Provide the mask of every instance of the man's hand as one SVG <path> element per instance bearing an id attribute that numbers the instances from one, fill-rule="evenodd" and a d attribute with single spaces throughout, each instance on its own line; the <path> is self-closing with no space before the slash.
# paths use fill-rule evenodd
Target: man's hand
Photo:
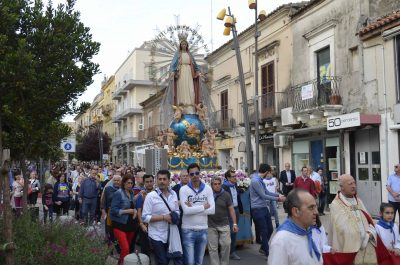
<path id="1" fill-rule="evenodd" d="M 141 223 L 140 226 L 141 230 L 145 233 L 149 232 L 148 231 L 147 226 L 143 223 Z"/>
<path id="2" fill-rule="evenodd" d="M 163 215 L 163 220 L 169 223 L 172 223 L 171 216 L 170 214 L 165 214 L 167 215 Z"/>
<path id="3" fill-rule="evenodd" d="M 233 224 L 232 230 L 235 234 L 236 233 L 240 230 L 239 229 L 237 224 Z"/>
<path id="4" fill-rule="evenodd" d="M 44 207 L 47 212 L 48 210 L 48 208 L 45 204 Z"/>
<path id="5" fill-rule="evenodd" d="M 286 199 L 286 197 L 282 195 L 279 195 L 278 200 L 278 202 L 284 202 Z"/>
<path id="6" fill-rule="evenodd" d="M 80 197 L 78 200 L 81 205 L 82 203 L 82 199 Z"/>
<path id="7" fill-rule="evenodd" d="M 185 202 L 185 203 L 188 207 L 192 207 L 192 203 L 188 201 Z"/>
<path id="8" fill-rule="evenodd" d="M 60 201 L 56 201 L 55 204 L 60 205 L 63 203 Z"/>
<path id="9" fill-rule="evenodd" d="M 205 209 L 206 209 L 210 208 L 210 204 L 206 201 L 203 205 Z"/>

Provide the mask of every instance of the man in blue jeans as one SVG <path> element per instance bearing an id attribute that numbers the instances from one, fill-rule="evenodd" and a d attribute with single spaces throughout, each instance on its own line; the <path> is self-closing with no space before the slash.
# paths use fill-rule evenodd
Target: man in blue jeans
<path id="1" fill-rule="evenodd" d="M 271 174 L 272 170 L 270 166 L 266 164 L 260 164 L 259 168 L 259 172 L 254 174 L 251 180 L 250 189 L 251 212 L 255 225 L 258 229 L 260 233 L 261 237 L 261 245 L 260 252 L 264 253 L 268 258 L 269 254 L 269 247 L 268 243 L 272 234 L 273 230 L 272 222 L 270 213 L 268 207 L 268 200 L 281 202 L 285 201 L 285 197 L 276 193 L 272 193 L 268 191 L 263 181 L 267 174 Z"/>
<path id="2" fill-rule="evenodd" d="M 208 238 L 208 215 L 212 215 L 215 214 L 215 204 L 213 192 L 211 188 L 200 181 L 200 168 L 198 164 L 194 163 L 189 165 L 187 169 L 190 179 L 189 183 L 180 189 L 180 203 L 183 210 L 182 225 L 182 241 L 185 265 L 199 265 L 203 264 L 203 260 Z"/>
<path id="3" fill-rule="evenodd" d="M 81 185 L 79 193 L 79 201 L 82 205 L 82 213 L 83 217 L 82 217 L 86 224 L 90 225 L 94 222 L 95 213 L 97 205 L 97 197 L 99 193 L 101 188 L 100 184 L 100 180 L 97 175 L 99 171 L 95 168 L 92 168 L 90 174 L 89 178 L 84 179 Z M 89 213 L 89 218 L 87 217 Z"/>

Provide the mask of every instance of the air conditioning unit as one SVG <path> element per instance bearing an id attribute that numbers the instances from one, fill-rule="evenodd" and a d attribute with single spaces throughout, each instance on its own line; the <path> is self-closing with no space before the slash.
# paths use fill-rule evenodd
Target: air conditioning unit
<path id="1" fill-rule="evenodd" d="M 292 114 L 292 107 L 288 107 L 281 110 L 281 116 L 282 126 L 286 126 L 295 124 L 297 123 Z"/>
<path id="2" fill-rule="evenodd" d="M 289 144 L 289 137 L 285 135 L 278 135 L 274 134 L 273 139 L 274 137 L 274 147 L 277 148 L 287 147 Z"/>
<path id="3" fill-rule="evenodd" d="M 139 130 L 144 130 L 144 124 L 139 124 L 138 127 Z"/>

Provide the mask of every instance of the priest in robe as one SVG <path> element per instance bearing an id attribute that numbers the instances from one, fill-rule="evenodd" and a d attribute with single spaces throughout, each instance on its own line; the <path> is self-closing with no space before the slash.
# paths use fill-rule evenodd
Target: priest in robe
<path id="1" fill-rule="evenodd" d="M 376 231 L 373 224 L 371 224 L 371 219 L 363 203 L 356 195 L 356 183 L 353 177 L 347 173 L 339 177 L 340 190 L 333 201 L 330 206 L 330 225 L 327 230 L 329 245 L 340 253 L 357 253 L 355 257 L 354 264 L 359 265 L 378 265 L 375 247 L 377 242 Z"/>

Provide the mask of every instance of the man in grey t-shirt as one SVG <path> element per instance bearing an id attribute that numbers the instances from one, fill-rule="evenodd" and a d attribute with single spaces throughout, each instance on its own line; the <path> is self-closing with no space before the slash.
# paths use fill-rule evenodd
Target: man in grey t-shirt
<path id="1" fill-rule="evenodd" d="M 230 238 L 230 230 L 227 207 L 229 211 L 229 214 L 233 221 L 233 227 L 232 229 L 234 233 L 238 232 L 238 226 L 236 222 L 236 216 L 232 201 L 230 194 L 222 189 L 222 179 L 218 176 L 211 179 L 211 185 L 213 192 L 215 203 L 215 215 L 208 215 L 208 249 L 210 257 L 211 265 L 218 264 L 225 265 L 229 264 L 230 246 L 231 241 Z M 218 244 L 221 248 L 221 254 L 219 258 L 218 251 Z"/>

